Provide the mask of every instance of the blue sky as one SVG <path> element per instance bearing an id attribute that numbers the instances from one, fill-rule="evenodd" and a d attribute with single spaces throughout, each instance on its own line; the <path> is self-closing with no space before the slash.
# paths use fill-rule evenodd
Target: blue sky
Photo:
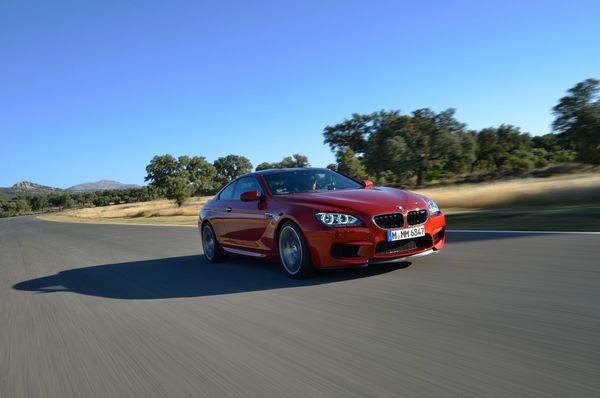
<path id="1" fill-rule="evenodd" d="M 155 154 L 203 155 L 210 161 L 231 153 L 247 156 L 255 165 L 263 161 L 275 161 L 297 152 L 308 156 L 313 166 L 324 166 L 334 161 L 333 153 L 323 143 L 322 129 L 354 114 L 384 109 L 399 109 L 406 113 L 425 106 L 437 111 L 456 107 L 458 119 L 475 129 L 509 123 L 535 135 L 550 132 L 551 108 L 570 86 L 589 77 L 600 78 L 600 1 L 561 1 L 257 1 L 31 1 L 3 0 L 0 4 L 0 187 L 26 180 L 64 188 L 81 182 L 109 179 L 142 184 L 147 163 Z"/>

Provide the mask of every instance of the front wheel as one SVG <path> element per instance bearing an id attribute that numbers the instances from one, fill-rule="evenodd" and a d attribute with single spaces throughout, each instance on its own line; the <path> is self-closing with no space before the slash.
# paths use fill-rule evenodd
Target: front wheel
<path id="1" fill-rule="evenodd" d="M 313 270 L 307 244 L 303 234 L 299 227 L 294 222 L 286 221 L 281 228 L 278 241 L 279 253 L 282 266 L 291 278 L 301 278 L 309 275 Z"/>
<path id="2" fill-rule="evenodd" d="M 212 227 L 209 223 L 205 223 L 202 229 L 202 242 L 203 250 L 205 257 L 209 262 L 214 263 L 220 262 L 226 259 L 228 256 L 221 254 L 220 250 L 216 235 Z"/>

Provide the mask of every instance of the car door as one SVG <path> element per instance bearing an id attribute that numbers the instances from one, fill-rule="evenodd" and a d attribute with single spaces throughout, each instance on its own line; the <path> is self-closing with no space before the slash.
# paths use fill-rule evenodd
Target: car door
<path id="1" fill-rule="evenodd" d="M 243 249 L 248 249 L 253 251 L 268 250 L 268 247 L 261 241 L 270 220 L 266 217 L 266 213 L 263 189 L 260 184 L 257 178 L 253 176 L 249 176 L 238 179 L 233 196 L 232 209 L 229 216 L 231 221 L 228 223 L 227 242 Z M 245 202 L 240 200 L 240 195 L 251 190 L 255 190 L 259 192 L 259 200 Z"/>
<path id="2" fill-rule="evenodd" d="M 237 182 L 236 180 L 228 185 L 219 193 L 210 210 L 211 212 L 211 222 L 217 238 L 222 244 L 227 244 L 227 234 L 232 221 L 231 216 L 232 207 L 238 202 L 234 200 L 235 189 Z"/>

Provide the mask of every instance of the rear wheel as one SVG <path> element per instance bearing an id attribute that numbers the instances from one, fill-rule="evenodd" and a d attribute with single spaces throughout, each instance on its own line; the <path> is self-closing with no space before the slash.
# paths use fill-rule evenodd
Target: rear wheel
<path id="1" fill-rule="evenodd" d="M 299 227 L 294 223 L 290 221 L 285 221 L 279 233 L 278 244 L 281 263 L 284 269 L 291 278 L 301 278 L 310 275 L 313 270 L 307 244 L 303 234 Z"/>
<path id="2" fill-rule="evenodd" d="M 203 250 L 205 257 L 209 262 L 214 263 L 220 262 L 226 260 L 227 256 L 222 254 L 214 231 L 212 227 L 209 223 L 205 223 L 202 229 L 202 242 Z"/>

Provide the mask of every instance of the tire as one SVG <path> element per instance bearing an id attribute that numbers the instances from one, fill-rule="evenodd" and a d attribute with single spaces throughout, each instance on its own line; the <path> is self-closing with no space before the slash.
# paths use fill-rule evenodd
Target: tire
<path id="1" fill-rule="evenodd" d="M 216 235 L 210 223 L 207 222 L 203 225 L 202 230 L 202 244 L 204 255 L 207 260 L 212 263 L 216 263 L 221 262 L 228 259 L 228 256 L 221 253 L 219 244 L 216 238 Z"/>
<path id="2" fill-rule="evenodd" d="M 313 273 L 313 269 L 307 244 L 301 229 L 294 223 L 290 221 L 285 221 L 280 230 L 278 238 L 278 244 L 280 259 L 283 268 L 291 278 L 298 279 L 308 276 Z"/>

